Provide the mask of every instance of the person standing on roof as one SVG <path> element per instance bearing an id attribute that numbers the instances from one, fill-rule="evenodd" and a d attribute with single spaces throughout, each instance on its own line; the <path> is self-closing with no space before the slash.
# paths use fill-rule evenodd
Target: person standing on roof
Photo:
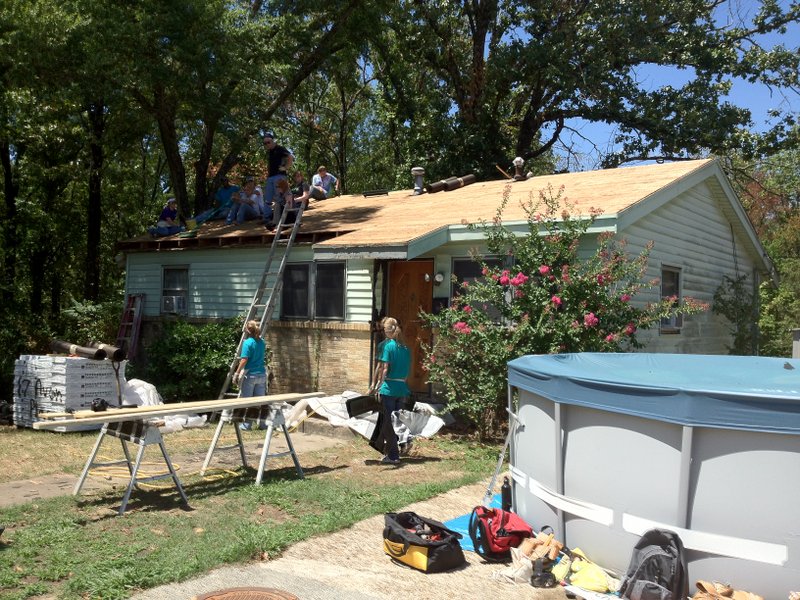
<path id="1" fill-rule="evenodd" d="M 263 142 L 264 146 L 267 151 L 267 162 L 268 174 L 265 185 L 264 192 L 264 203 L 265 207 L 264 220 L 265 225 L 271 223 L 272 213 L 272 205 L 276 192 L 276 185 L 279 180 L 287 178 L 287 174 L 293 163 L 294 159 L 293 155 L 284 147 L 277 144 L 273 133 L 266 133 L 263 138 Z"/>
<path id="2" fill-rule="evenodd" d="M 335 176 L 327 172 L 326 166 L 319 166 L 317 174 L 313 175 L 310 191 L 310 196 L 317 200 L 323 200 L 328 198 L 332 195 L 338 194 L 339 188 L 339 181 Z"/>
<path id="3" fill-rule="evenodd" d="M 380 347 L 379 365 L 376 370 L 377 376 L 370 391 L 377 390 L 382 408 L 382 419 L 378 445 L 385 447 L 386 454 L 381 462 L 385 464 L 399 464 L 400 458 L 397 434 L 394 430 L 392 422 L 392 414 L 402 409 L 406 399 L 411 393 L 406 381 L 411 369 L 411 354 L 403 339 L 402 331 L 398 321 L 391 317 L 386 317 L 382 322 L 384 332 L 386 340 Z"/>

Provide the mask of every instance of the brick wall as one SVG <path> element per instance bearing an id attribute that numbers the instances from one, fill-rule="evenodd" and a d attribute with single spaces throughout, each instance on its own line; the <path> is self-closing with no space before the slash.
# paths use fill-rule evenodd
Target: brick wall
<path id="1" fill-rule="evenodd" d="M 266 336 L 268 351 L 272 352 L 271 371 L 274 377 L 269 393 L 321 391 L 327 394 L 334 394 L 349 390 L 366 392 L 369 384 L 370 338 L 369 323 L 360 323 L 289 321 L 272 321 Z M 147 359 L 147 348 L 152 341 L 159 336 L 164 324 L 171 317 L 143 319 L 140 337 L 141 344 L 137 362 L 144 363 Z M 185 319 L 198 324 L 206 323 L 213 319 Z M 231 360 L 235 349 L 231 347 Z"/>
<path id="2" fill-rule="evenodd" d="M 271 322 L 267 337 L 267 343 L 272 352 L 271 368 L 274 378 L 269 393 L 320 391 L 329 394 L 335 394 L 347 390 L 366 392 L 369 383 L 370 363 L 370 332 L 368 324 L 331 322 L 284 322 Z"/>

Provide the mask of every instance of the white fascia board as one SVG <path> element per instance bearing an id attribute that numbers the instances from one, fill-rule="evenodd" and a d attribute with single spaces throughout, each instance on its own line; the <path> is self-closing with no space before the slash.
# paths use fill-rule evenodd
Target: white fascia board
<path id="1" fill-rule="evenodd" d="M 313 259 L 321 261 L 328 260 L 373 259 L 384 260 L 406 260 L 409 258 L 408 247 L 404 245 L 397 246 L 372 246 L 360 247 L 356 246 L 348 247 L 314 247 Z"/>
<path id="2" fill-rule="evenodd" d="M 416 258 L 448 243 L 455 242 L 479 242 L 486 239 L 482 228 L 472 228 L 467 225 L 458 224 L 445 227 L 411 242 L 408 249 L 408 259 Z M 598 218 L 587 230 L 586 234 L 596 234 L 604 232 L 617 233 L 617 215 L 606 215 Z M 529 227 L 527 219 L 516 221 L 507 221 L 502 224 L 517 236 L 522 237 L 529 235 Z M 543 228 L 540 233 L 545 233 Z"/>

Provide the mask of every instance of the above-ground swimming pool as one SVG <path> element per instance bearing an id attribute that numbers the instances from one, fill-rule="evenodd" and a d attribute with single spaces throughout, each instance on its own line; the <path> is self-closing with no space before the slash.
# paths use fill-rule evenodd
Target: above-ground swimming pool
<path id="1" fill-rule="evenodd" d="M 559 538 L 572 548 L 579 547 L 600 565 L 625 573 L 634 544 L 645 530 L 658 526 L 678 532 L 687 550 L 690 578 L 725 581 L 768 598 L 786 598 L 790 590 L 800 589 L 800 360 L 754 357 L 653 354 L 579 354 L 524 356 L 509 363 L 509 387 L 519 391 L 516 417 L 512 419 L 511 472 L 514 480 L 514 509 L 533 526 L 553 525 Z"/>

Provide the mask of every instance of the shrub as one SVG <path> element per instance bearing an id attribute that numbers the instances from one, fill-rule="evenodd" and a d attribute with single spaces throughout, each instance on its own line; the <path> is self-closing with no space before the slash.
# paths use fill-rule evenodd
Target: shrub
<path id="1" fill-rule="evenodd" d="M 181 321 L 167 323 L 157 340 L 148 348 L 146 364 L 143 369 L 135 369 L 129 374 L 129 378 L 134 374 L 155 385 L 166 402 L 213 399 L 217 397 L 226 375 L 241 334 L 241 320 L 232 319 L 227 321 L 204 324 L 193 324 Z"/>
<path id="2" fill-rule="evenodd" d="M 506 257 L 506 266 L 491 267 L 473 251 L 473 258 L 482 264 L 483 277 L 475 281 L 462 283 L 450 306 L 437 314 L 423 314 L 423 319 L 433 330 L 433 345 L 425 348 L 429 380 L 443 387 L 449 407 L 464 414 L 478 427 L 482 438 L 492 432 L 505 407 L 507 362 L 522 355 L 588 351 L 615 352 L 641 347 L 636 337 L 637 331 L 657 325 L 662 317 L 699 312 L 707 307 L 687 297 L 679 304 L 675 298 L 637 307 L 632 301 L 641 291 L 659 282 L 644 280 L 651 244 L 637 256 L 627 256 L 625 241 L 614 240 L 613 234 L 598 234 L 596 252 L 584 260 L 578 259 L 579 244 L 599 215 L 593 210 L 588 218 L 572 218 L 572 204 L 550 189 L 541 192 L 538 201 L 526 202 L 527 233 L 523 237 L 502 224 L 502 215 L 511 191 L 508 187 L 493 222 L 469 226 L 483 231 L 489 254 Z"/>

